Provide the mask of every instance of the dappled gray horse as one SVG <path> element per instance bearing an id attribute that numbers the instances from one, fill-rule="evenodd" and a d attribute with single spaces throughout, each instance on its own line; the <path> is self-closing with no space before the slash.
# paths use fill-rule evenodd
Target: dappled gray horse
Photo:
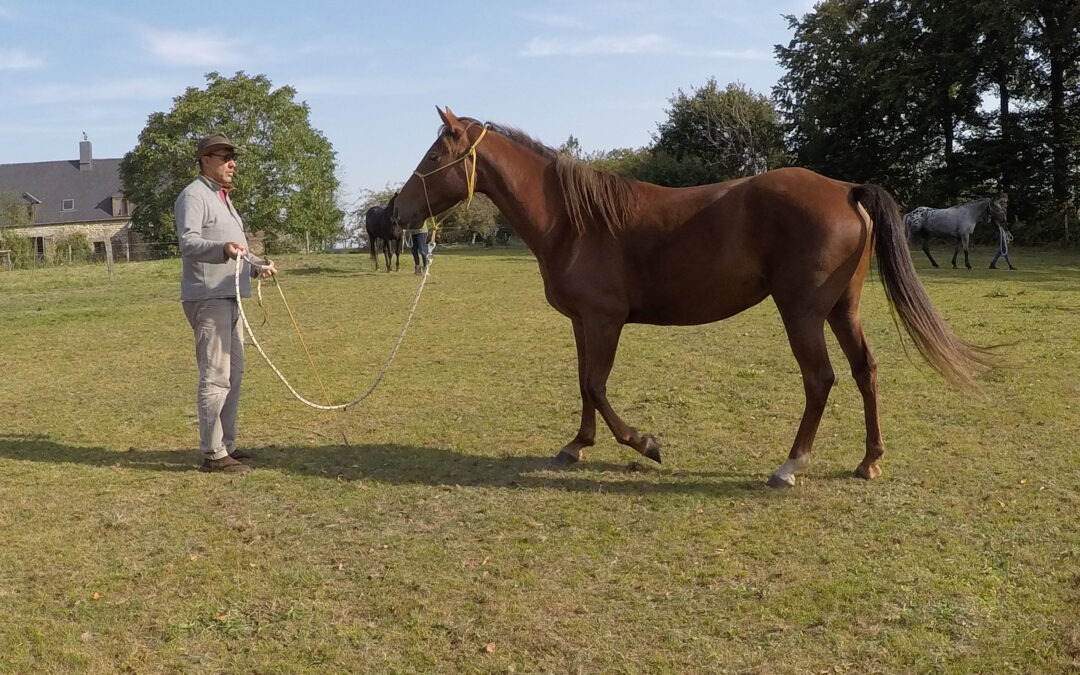
<path id="1" fill-rule="evenodd" d="M 1003 228 L 1007 222 L 1007 195 L 1001 194 L 995 197 L 979 199 L 963 204 L 943 209 L 938 209 L 921 206 L 906 214 L 904 218 L 910 237 L 920 236 L 922 244 L 922 249 L 934 267 L 940 267 L 929 251 L 928 240 L 932 236 L 955 240 L 955 247 L 952 259 L 952 267 L 957 268 L 956 262 L 959 251 L 963 248 L 966 269 L 972 269 L 969 259 L 969 239 L 977 223 L 989 212 L 994 223 Z"/>

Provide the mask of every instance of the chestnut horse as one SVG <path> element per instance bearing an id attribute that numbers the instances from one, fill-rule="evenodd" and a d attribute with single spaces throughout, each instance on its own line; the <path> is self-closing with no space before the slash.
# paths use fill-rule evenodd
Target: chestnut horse
<path id="1" fill-rule="evenodd" d="M 854 475 L 868 480 L 879 475 L 884 446 L 879 426 L 876 364 L 863 331 L 858 304 L 873 252 L 876 256 L 886 295 L 917 348 L 929 363 L 949 379 L 964 385 L 989 362 L 989 352 L 958 339 L 933 307 L 913 268 L 904 226 L 892 197 L 882 187 L 836 181 L 803 169 L 787 168 L 716 184 L 683 188 L 662 187 L 601 172 L 535 141 L 518 130 L 455 115 L 448 109 L 439 111 L 444 126 L 398 195 L 395 214 L 402 224 L 418 222 L 480 192 L 490 197 L 537 258 L 548 303 L 571 320 L 575 336 L 582 407 L 578 434 L 555 455 L 559 463 L 575 463 L 594 442 L 598 411 L 617 440 L 658 463 L 661 459 L 657 440 L 622 421 L 607 399 L 606 386 L 623 326 L 629 322 L 662 325 L 697 325 L 731 317 L 772 295 L 802 375 L 806 406 L 787 460 L 769 478 L 770 487 L 793 486 L 795 473 L 806 465 L 834 378 L 823 330 L 827 321 L 844 352 L 863 400 L 866 433 L 865 454 Z"/>
<path id="2" fill-rule="evenodd" d="M 399 269 L 400 253 L 403 245 L 404 231 L 393 216 L 396 193 L 388 202 L 386 207 L 372 206 L 365 212 L 365 224 L 369 242 L 369 250 L 377 272 L 378 268 L 378 253 L 380 249 L 385 257 L 386 271 L 390 273 L 392 254 L 396 256 L 394 269 Z"/>

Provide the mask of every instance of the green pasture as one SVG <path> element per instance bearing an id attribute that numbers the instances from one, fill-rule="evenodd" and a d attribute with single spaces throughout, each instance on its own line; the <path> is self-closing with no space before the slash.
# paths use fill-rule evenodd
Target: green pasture
<path id="1" fill-rule="evenodd" d="M 802 408 L 802 384 L 771 301 L 719 324 L 683 328 L 628 326 L 608 389 L 612 402 L 630 423 L 659 437 L 665 464 L 655 466 L 603 434 L 579 466 L 559 471 L 547 462 L 576 432 L 579 411 L 574 348 L 569 323 L 546 304 L 536 262 L 526 250 L 441 250 L 406 338 L 382 385 L 350 412 L 322 413 L 297 403 L 250 346 L 241 417 L 242 446 L 256 454 L 256 471 L 240 478 L 197 472 L 194 354 L 178 297 L 178 260 L 117 264 L 112 280 L 101 265 L 0 273 L 0 672 L 517 673 L 1062 673 L 1080 670 L 1080 255 L 1020 249 L 1011 254 L 1020 271 L 988 270 L 989 249 L 973 252 L 974 271 L 931 268 L 919 252 L 915 262 L 931 296 L 959 335 L 978 344 L 1007 343 L 1000 367 L 984 376 L 978 392 L 952 389 L 900 338 L 876 278 L 867 281 L 862 313 L 878 360 L 885 453 L 883 478 L 869 483 L 849 477 L 864 452 L 861 402 L 836 342 L 829 338 L 837 379 L 812 460 L 794 490 L 770 491 L 764 481 L 786 457 Z M 305 396 L 345 402 L 367 389 L 392 348 L 418 285 L 410 260 L 398 273 L 374 272 L 366 255 L 283 256 L 280 279 L 325 384 L 325 393 L 311 373 L 273 286 L 263 285 L 264 309 L 245 303 L 260 342 Z"/>

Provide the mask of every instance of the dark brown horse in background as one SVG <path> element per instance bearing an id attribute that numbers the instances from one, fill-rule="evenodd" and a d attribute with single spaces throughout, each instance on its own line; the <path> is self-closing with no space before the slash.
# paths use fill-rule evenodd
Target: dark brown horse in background
<path id="1" fill-rule="evenodd" d="M 835 377 L 823 333 L 827 321 L 844 352 L 863 399 L 866 432 L 865 455 L 854 474 L 867 479 L 878 477 L 884 448 L 879 423 L 875 360 L 864 336 L 859 307 L 863 283 L 875 252 L 886 295 L 921 354 L 943 375 L 965 384 L 988 362 L 988 352 L 958 339 L 935 310 L 914 271 L 903 224 L 892 197 L 882 187 L 842 182 L 792 167 L 717 184 L 685 188 L 667 188 L 603 173 L 552 150 L 514 129 L 457 117 L 449 109 L 439 111 L 444 127 L 398 195 L 395 212 L 400 223 L 416 223 L 470 196 L 473 189 L 490 197 L 537 258 L 549 303 L 573 322 L 582 408 L 578 434 L 558 452 L 557 460 L 568 463 L 579 461 L 583 448 L 594 445 L 598 411 L 617 440 L 659 463 L 660 449 L 652 434 L 640 433 L 621 419 L 606 398 L 606 385 L 624 324 L 697 325 L 731 317 L 772 295 L 802 374 L 806 404 L 788 459 L 770 476 L 769 486 L 793 486 L 795 472 L 805 466 Z"/>
<path id="2" fill-rule="evenodd" d="M 371 257 L 377 272 L 378 268 L 378 251 L 381 250 L 385 258 L 387 272 L 391 272 L 391 261 L 392 253 L 396 256 L 394 270 L 399 269 L 400 253 L 403 246 L 403 230 L 394 217 L 394 205 L 397 194 L 395 193 L 385 207 L 379 206 L 372 206 L 365 212 L 365 225 L 368 238 Z"/>

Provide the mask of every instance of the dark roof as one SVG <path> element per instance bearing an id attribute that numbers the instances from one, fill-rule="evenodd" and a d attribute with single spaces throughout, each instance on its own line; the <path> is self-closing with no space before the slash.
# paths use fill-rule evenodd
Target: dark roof
<path id="1" fill-rule="evenodd" d="M 120 158 L 107 159 L 92 159 L 90 168 L 80 170 L 80 160 L 57 161 L 13 164 L 0 164 L 0 191 L 14 193 L 30 203 L 35 199 L 40 202 L 35 209 L 35 225 L 75 223 L 109 220 L 127 220 L 126 216 L 119 217 L 113 216 L 112 197 L 121 192 L 119 173 Z M 74 210 L 62 211 L 63 200 L 74 199 Z"/>

